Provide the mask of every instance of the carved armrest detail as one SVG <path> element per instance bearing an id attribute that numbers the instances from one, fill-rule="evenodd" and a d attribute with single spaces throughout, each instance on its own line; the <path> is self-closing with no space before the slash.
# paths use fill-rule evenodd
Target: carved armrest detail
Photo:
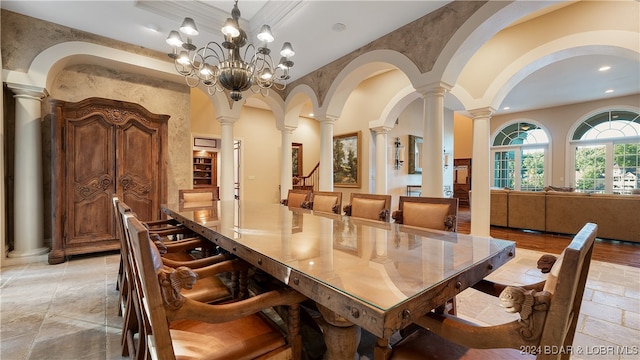
<path id="1" fill-rule="evenodd" d="M 333 213 L 338 214 L 340 214 L 340 205 L 338 204 L 334 204 L 332 207 L 332 209 Z"/>
<path id="2" fill-rule="evenodd" d="M 382 221 L 388 222 L 389 220 L 389 211 L 388 209 L 384 209 L 379 212 L 379 220 Z"/>
<path id="3" fill-rule="evenodd" d="M 445 230 L 448 231 L 455 231 L 456 216 L 454 215 L 448 215 L 445 219 L 444 224 Z"/>
<path id="4" fill-rule="evenodd" d="M 403 211 L 401 210 L 397 210 L 392 213 L 392 217 L 396 223 L 403 224 Z"/>
<path id="5" fill-rule="evenodd" d="M 352 211 L 352 207 L 351 204 L 350 204 L 343 206 L 343 210 L 347 216 L 351 216 Z"/>
<path id="6" fill-rule="evenodd" d="M 521 287 L 516 287 L 508 286 L 502 292 L 499 297 L 500 305 L 506 312 L 513 313 L 519 313 L 520 317 L 519 323 L 521 326 L 519 330 L 520 336 L 525 340 L 534 340 L 540 337 L 544 323 L 551 301 L 551 294 L 546 291 L 527 290 Z"/>
<path id="7" fill-rule="evenodd" d="M 303 201 L 301 204 L 301 208 L 308 209 L 312 209 L 313 207 L 313 201 Z"/>
<path id="8" fill-rule="evenodd" d="M 549 273 L 551 269 L 555 263 L 557 259 L 557 257 L 553 255 L 546 254 L 541 256 L 537 262 L 537 268 L 541 270 L 542 273 Z"/>

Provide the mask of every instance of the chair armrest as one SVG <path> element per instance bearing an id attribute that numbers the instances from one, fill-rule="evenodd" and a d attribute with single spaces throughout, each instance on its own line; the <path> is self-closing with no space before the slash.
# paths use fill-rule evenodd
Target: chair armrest
<path id="1" fill-rule="evenodd" d="M 332 206 L 332 209 L 333 213 L 338 214 L 340 214 L 340 205 L 338 204 L 336 204 Z"/>
<path id="2" fill-rule="evenodd" d="M 511 285 L 509 285 L 493 282 L 489 280 L 484 279 L 479 282 L 473 285 L 472 287 L 477 290 L 487 294 L 495 297 L 499 297 L 502 291 Z M 542 291 L 544 287 L 546 281 L 544 280 L 539 282 L 531 284 L 520 286 L 522 288 L 529 290 Z"/>
<path id="3" fill-rule="evenodd" d="M 287 206 L 288 206 L 288 199 L 282 199 L 281 202 L 282 205 Z"/>
<path id="4" fill-rule="evenodd" d="M 167 219 L 163 220 L 156 220 L 146 221 L 142 224 L 149 229 L 152 227 L 160 226 L 164 225 L 165 227 L 170 226 L 181 226 L 181 225 L 177 220 L 173 219 Z"/>
<path id="5" fill-rule="evenodd" d="M 389 220 L 389 215 L 390 217 L 389 211 L 388 209 L 384 209 L 379 212 L 379 220 L 381 221 L 388 222 Z"/>
<path id="6" fill-rule="evenodd" d="M 497 348 L 509 348 L 520 349 L 521 346 L 535 344 L 540 341 L 539 337 L 542 331 L 549 308 L 551 297 L 550 293 L 544 291 L 526 290 L 521 287 L 508 287 L 500 294 L 500 305 L 509 313 L 519 313 L 521 319 L 493 326 L 481 326 L 449 314 L 440 314 L 431 312 L 416 320 L 415 323 L 424 328 L 429 330 L 438 335 L 463 346 L 480 349 Z"/>
<path id="7" fill-rule="evenodd" d="M 185 266 L 193 269 L 197 274 L 196 269 L 199 269 L 214 265 L 234 258 L 229 254 L 220 254 L 200 259 L 198 259 L 183 261 L 174 260 L 162 257 L 163 266 L 164 265 L 171 268 L 177 268 L 181 266 Z"/>
<path id="8" fill-rule="evenodd" d="M 303 201 L 301 204 L 301 208 L 308 209 L 313 209 L 313 201 Z"/>
<path id="9" fill-rule="evenodd" d="M 268 308 L 279 306 L 290 306 L 299 304 L 307 299 L 305 296 L 290 288 L 282 288 L 257 295 L 244 300 L 230 303 L 213 305 L 196 301 L 188 298 L 184 298 L 184 303 L 178 309 L 174 310 L 166 308 L 167 316 L 171 321 L 178 320 L 195 320 L 212 323 L 222 323 L 242 318 L 248 315 L 256 313 Z"/>
<path id="10" fill-rule="evenodd" d="M 397 210 L 392 213 L 392 220 L 393 218 L 395 222 L 399 224 L 403 224 L 403 211 L 401 210 Z"/>
<path id="11" fill-rule="evenodd" d="M 352 211 L 352 207 L 351 204 L 348 204 L 343 207 L 343 209 L 344 213 L 348 216 L 351 216 Z"/>

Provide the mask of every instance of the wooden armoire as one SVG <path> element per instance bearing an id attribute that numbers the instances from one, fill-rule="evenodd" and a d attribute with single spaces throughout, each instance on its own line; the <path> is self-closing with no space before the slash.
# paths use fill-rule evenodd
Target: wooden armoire
<path id="1" fill-rule="evenodd" d="M 142 221 L 161 219 L 160 205 L 166 201 L 167 193 L 166 169 L 167 165 L 167 125 L 169 116 L 153 114 L 138 104 L 100 98 L 89 98 L 76 103 L 55 100 L 51 101 L 52 109 L 51 125 L 52 229 L 52 249 L 49 255 L 49 264 L 62 263 L 71 255 L 120 249 L 113 212 L 112 195 L 115 194 L 133 209 Z"/>

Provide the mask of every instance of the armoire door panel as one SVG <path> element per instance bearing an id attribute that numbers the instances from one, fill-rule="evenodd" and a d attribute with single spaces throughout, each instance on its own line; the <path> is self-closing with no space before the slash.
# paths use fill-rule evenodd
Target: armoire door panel
<path id="1" fill-rule="evenodd" d="M 161 205 L 154 200 L 159 198 L 158 189 L 159 184 L 157 171 L 158 167 L 158 160 L 159 138 L 157 129 L 146 127 L 134 118 L 121 127 L 118 138 L 118 167 L 119 181 L 123 196 L 125 202 L 134 210 L 141 220 L 146 221 L 158 218 L 154 214 L 154 210 Z"/>
<path id="2" fill-rule="evenodd" d="M 77 121 L 69 121 L 66 127 L 69 139 L 67 141 L 67 163 L 73 166 L 69 168 L 72 180 L 78 184 L 86 184 L 108 173 L 112 179 L 114 176 L 114 162 L 115 158 L 114 139 L 115 129 L 98 116 L 93 116 L 89 118 Z"/>
<path id="3" fill-rule="evenodd" d="M 115 239 L 113 225 L 105 222 L 105 205 L 115 190 L 115 128 L 107 122 L 103 116 L 93 115 L 86 118 L 76 119 L 67 119 L 66 127 L 67 131 L 67 189 L 71 190 L 67 200 L 67 215 L 66 240 L 69 246 L 91 242 L 109 241 Z"/>
<path id="4" fill-rule="evenodd" d="M 67 245 L 72 246 L 76 244 L 84 244 L 94 242 L 94 243 L 113 239 L 114 224 L 109 221 L 102 221 L 109 218 L 111 214 L 104 212 L 111 200 L 111 196 L 103 192 L 94 194 L 94 196 L 77 201 L 73 206 L 74 217 L 70 227 L 72 233 L 67 235 L 68 242 Z"/>
<path id="5" fill-rule="evenodd" d="M 156 220 L 161 218 L 160 205 L 166 201 L 167 183 L 165 171 L 167 152 L 167 122 L 170 116 L 151 113 L 139 104 L 100 98 L 90 98 L 74 103 L 52 99 L 51 128 L 52 160 L 51 174 L 52 188 L 52 249 L 49 255 L 49 264 L 56 264 L 65 261 L 67 255 L 72 255 L 118 249 L 119 245 L 112 206 L 112 197 L 114 193 L 134 210 L 141 220 Z"/>

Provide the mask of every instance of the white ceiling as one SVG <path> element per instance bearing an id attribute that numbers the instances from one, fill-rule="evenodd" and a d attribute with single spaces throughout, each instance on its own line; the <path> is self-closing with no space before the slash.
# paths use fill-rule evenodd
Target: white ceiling
<path id="1" fill-rule="evenodd" d="M 403 1 L 361 0 L 353 1 L 303 0 L 271 1 L 239 0 L 238 5 L 242 15 L 241 24 L 251 39 L 263 23 L 270 24 L 276 40 L 270 47 L 278 52 L 283 41 L 291 42 L 296 52 L 291 76 L 294 80 L 444 5 L 450 1 Z M 203 45 L 205 41 L 221 41 L 219 29 L 225 18 L 229 17 L 234 1 L 188 1 L 184 0 L 164 1 L 150 0 L 82 1 L 59 1 L 1 0 L 0 6 L 8 10 L 129 43 L 164 52 L 172 50 L 164 41 L 169 31 L 178 28 L 184 17 L 189 16 L 196 20 L 200 33 L 194 40 L 195 45 Z M 640 59 L 626 59 L 609 55 L 592 55 L 573 58 L 551 64 L 532 74 L 515 87 L 505 99 L 501 107 L 510 106 L 510 111 L 500 109 L 498 113 L 521 111 L 639 93 L 640 89 Z M 461 110 L 457 101 L 447 101 L 446 105 L 454 110 Z M 608 65 L 613 68 L 608 72 L 597 73 L 599 65 Z M 343 32 L 332 29 L 337 22 L 345 25 Z M 614 89 L 614 93 L 604 94 L 605 89 Z M 157 32 L 151 31 L 149 27 L 157 28 Z"/>

